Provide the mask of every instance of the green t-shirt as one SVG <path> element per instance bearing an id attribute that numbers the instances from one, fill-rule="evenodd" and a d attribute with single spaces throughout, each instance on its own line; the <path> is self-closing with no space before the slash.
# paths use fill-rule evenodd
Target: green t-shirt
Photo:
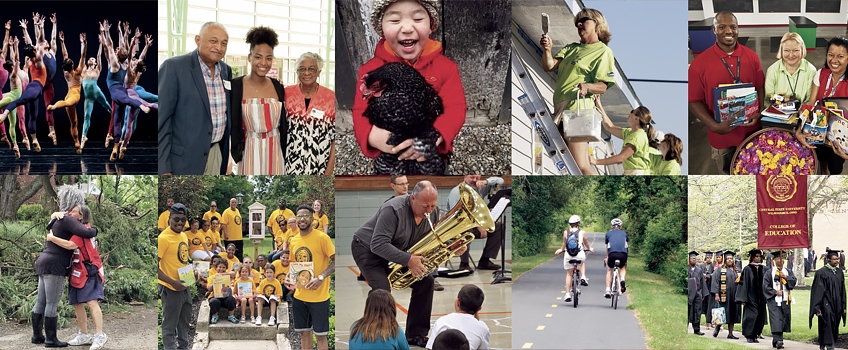
<path id="1" fill-rule="evenodd" d="M 602 42 L 591 44 L 572 43 L 561 49 L 554 57 L 562 60 L 559 65 L 557 81 L 554 91 L 553 101 L 555 105 L 564 101 L 571 101 L 566 109 L 571 110 L 576 109 L 577 90 L 574 86 L 580 83 L 587 83 L 606 82 L 608 89 L 614 85 L 614 70 L 615 62 L 612 50 Z"/>
<path id="2" fill-rule="evenodd" d="M 662 154 L 658 151 L 654 152 L 650 152 L 649 156 L 651 163 L 651 175 L 680 175 L 681 167 L 679 163 L 675 160 L 664 160 Z"/>
<path id="3" fill-rule="evenodd" d="M 801 103 L 806 103 L 810 97 L 811 89 L 811 84 L 817 71 L 814 65 L 805 59 L 801 59 L 798 69 L 790 76 L 786 70 L 783 60 L 778 60 L 767 69 L 766 80 L 764 85 L 766 94 L 765 98 L 764 105 L 768 106 L 770 104 L 769 99 L 772 94 L 778 93 L 794 95 Z"/>
<path id="4" fill-rule="evenodd" d="M 627 159 L 623 161 L 623 167 L 625 171 L 632 170 L 643 170 L 650 174 L 651 170 L 649 156 L 649 141 L 646 133 L 642 128 L 634 132 L 631 128 L 623 128 L 622 131 L 624 143 L 625 144 L 622 149 L 628 144 L 632 145 L 635 149 L 635 153 Z"/>

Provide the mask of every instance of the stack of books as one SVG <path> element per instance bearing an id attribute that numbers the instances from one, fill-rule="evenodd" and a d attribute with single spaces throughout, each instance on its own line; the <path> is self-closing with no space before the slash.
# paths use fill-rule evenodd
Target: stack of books
<path id="1" fill-rule="evenodd" d="M 759 111 L 759 107 L 757 99 L 757 92 L 752 84 L 724 84 L 714 89 L 714 98 L 716 99 L 714 105 L 715 116 L 715 121 L 720 123 L 731 120 L 731 126 L 744 125 L 748 117 L 754 117 Z"/>

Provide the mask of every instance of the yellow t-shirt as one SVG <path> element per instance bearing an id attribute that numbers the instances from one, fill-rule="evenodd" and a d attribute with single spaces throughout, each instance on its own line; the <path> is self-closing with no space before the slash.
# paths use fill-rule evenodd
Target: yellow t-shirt
<path id="1" fill-rule="evenodd" d="M 198 230 L 196 233 L 192 233 L 190 229 L 189 231 L 182 232 L 185 234 L 189 244 L 189 254 L 195 253 L 193 252 L 204 249 L 203 244 L 206 243 L 206 238 L 207 238 L 204 234 L 202 230 Z"/>
<path id="2" fill-rule="evenodd" d="M 217 216 L 220 221 L 222 214 L 218 212 L 214 212 L 214 214 L 211 210 L 204 213 L 203 218 L 203 220 L 208 221 L 210 221 L 212 217 L 213 216 Z"/>
<path id="3" fill-rule="evenodd" d="M 258 270 L 252 270 L 252 272 L 254 275 L 254 281 L 256 285 L 257 287 L 263 278 L 264 280 L 264 274 L 259 272 Z"/>
<path id="4" fill-rule="evenodd" d="M 218 255 L 224 259 L 228 262 L 228 266 L 227 271 L 232 271 L 234 262 L 235 263 L 240 263 L 240 262 L 236 256 L 234 255 L 232 259 L 227 258 L 227 252 L 220 252 Z"/>
<path id="5" fill-rule="evenodd" d="M 287 225 L 288 219 L 295 216 L 295 215 L 290 209 L 286 208 L 285 210 L 275 209 L 270 215 L 267 222 L 266 226 L 271 227 L 273 232 L 273 235 L 276 236 L 285 231 L 285 225 Z M 283 228 L 278 225 L 276 220 L 278 215 L 283 215 L 285 224 Z"/>
<path id="6" fill-rule="evenodd" d="M 313 229 L 309 234 L 305 236 L 299 234 L 291 238 L 290 249 L 290 258 L 292 262 L 313 262 L 313 276 L 317 276 L 323 272 L 328 268 L 330 258 L 335 256 L 335 248 L 329 236 L 322 231 Z M 308 290 L 304 288 L 300 288 L 296 289 L 294 297 L 305 302 L 322 302 L 329 299 L 329 275 L 316 290 Z"/>
<path id="7" fill-rule="evenodd" d="M 157 225 L 159 229 L 164 229 L 168 227 L 169 227 L 168 221 L 170 216 L 170 209 L 163 211 L 160 215 L 158 219 L 158 225 Z M 190 227 L 188 220 L 186 220 L 185 227 L 188 228 Z"/>
<path id="8" fill-rule="evenodd" d="M 252 279 L 248 278 L 249 279 L 243 279 L 240 275 L 234 284 L 235 288 L 234 289 L 238 295 L 242 297 L 242 291 L 237 287 L 239 287 L 238 283 L 241 282 L 252 282 L 250 283 L 251 289 L 251 294 L 254 295 L 256 294 L 256 284 L 254 284 Z"/>
<path id="9" fill-rule="evenodd" d="M 179 276 L 178 269 L 183 267 L 189 264 L 189 252 L 188 241 L 184 233 L 177 233 L 168 228 L 162 231 L 158 237 L 157 244 L 158 248 L 159 268 L 166 275 L 175 280 L 179 280 Z M 159 279 L 158 283 L 172 290 L 176 290 L 170 284 Z"/>
<path id="10" fill-rule="evenodd" d="M 274 266 L 275 270 L 275 278 L 280 282 L 278 283 L 284 284 L 286 275 L 288 274 L 290 266 L 282 266 L 281 262 L 280 260 L 276 260 L 271 264 Z"/>
<path id="11" fill-rule="evenodd" d="M 235 241 L 242 240 L 242 218 L 238 209 L 234 210 L 227 208 L 222 215 L 221 224 L 227 225 L 226 230 L 228 237 L 227 241 Z"/>
<path id="12" fill-rule="evenodd" d="M 282 296 L 282 286 L 278 280 L 274 279 L 273 280 L 263 279 L 258 288 L 257 289 L 258 293 L 262 294 L 269 298 L 272 295 L 277 295 L 280 299 Z"/>
<path id="13" fill-rule="evenodd" d="M 318 218 L 317 213 L 313 213 L 313 224 L 312 222 L 313 229 L 324 231 L 323 225 L 329 225 L 329 220 L 326 214 L 323 215 L 319 217 Z"/>
<path id="14" fill-rule="evenodd" d="M 210 228 L 210 229 L 206 231 L 200 230 L 202 231 L 205 237 L 204 241 L 207 243 L 208 247 L 210 250 L 214 250 L 215 245 L 217 245 L 220 241 L 220 237 L 218 233 Z"/>

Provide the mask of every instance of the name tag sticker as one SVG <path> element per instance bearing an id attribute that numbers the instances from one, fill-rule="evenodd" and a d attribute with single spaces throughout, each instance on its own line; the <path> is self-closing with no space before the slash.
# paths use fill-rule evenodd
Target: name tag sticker
<path id="1" fill-rule="evenodd" d="M 223 84 L 225 89 L 227 90 L 231 90 L 231 82 L 226 80 L 224 80 L 222 79 Z"/>
<path id="2" fill-rule="evenodd" d="M 318 119 L 323 119 L 325 113 L 323 111 L 313 108 L 310 113 L 310 117 Z"/>

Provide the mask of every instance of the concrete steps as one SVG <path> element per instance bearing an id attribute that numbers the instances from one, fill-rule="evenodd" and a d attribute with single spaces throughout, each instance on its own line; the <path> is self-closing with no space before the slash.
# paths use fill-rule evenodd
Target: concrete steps
<path id="1" fill-rule="evenodd" d="M 286 336 L 289 330 L 288 303 L 281 303 L 276 310 L 277 319 L 276 326 L 268 326 L 267 323 L 271 312 L 267 306 L 263 308 L 263 322 L 261 326 L 257 326 L 248 319 L 243 323 L 233 324 L 226 319 L 228 313 L 226 309 L 220 310 L 218 323 L 210 325 L 210 309 L 207 301 L 203 301 L 198 313 L 196 335 L 193 350 L 257 349 L 290 350 L 290 344 Z M 235 316 L 240 319 L 240 308 L 236 308 Z"/>

